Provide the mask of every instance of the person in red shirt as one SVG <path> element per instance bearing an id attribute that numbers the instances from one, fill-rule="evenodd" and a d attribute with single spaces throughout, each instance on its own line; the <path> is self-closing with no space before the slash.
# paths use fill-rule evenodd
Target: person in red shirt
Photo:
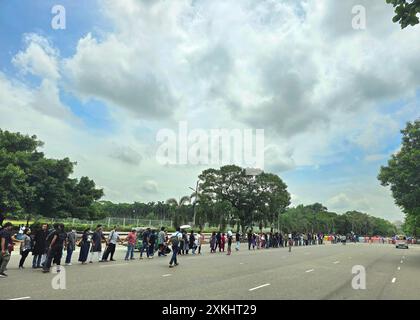
<path id="1" fill-rule="evenodd" d="M 126 238 L 127 243 L 128 241 L 127 248 L 127 252 L 125 258 L 126 261 L 128 261 L 130 256 L 131 261 L 132 260 L 134 260 L 134 249 L 136 244 L 137 238 L 136 230 L 132 228 L 131 232 L 129 232 Z"/>
<path id="2" fill-rule="evenodd" d="M 219 250 L 220 251 L 224 252 L 226 239 L 225 233 L 222 233 L 221 240 L 221 244 Z"/>

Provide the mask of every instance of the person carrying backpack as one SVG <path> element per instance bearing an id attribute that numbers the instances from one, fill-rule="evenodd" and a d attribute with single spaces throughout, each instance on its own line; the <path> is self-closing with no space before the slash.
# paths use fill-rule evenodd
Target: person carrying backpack
<path id="1" fill-rule="evenodd" d="M 47 273 L 50 272 L 50 269 L 53 262 L 57 265 L 57 272 L 61 271 L 59 269 L 63 251 L 67 237 L 67 235 L 64 230 L 64 226 L 61 222 L 60 224 L 54 224 L 54 230 L 49 236 L 49 245 L 48 249 L 47 258 L 43 268 L 43 273 Z"/>
<path id="2" fill-rule="evenodd" d="M 178 266 L 177 257 L 177 256 L 179 249 L 180 242 L 182 238 L 182 234 L 179 227 L 177 227 L 175 233 L 171 235 L 171 237 L 169 241 L 172 245 L 172 255 L 171 259 L 169 263 L 169 267 L 172 268 L 175 266 Z"/>

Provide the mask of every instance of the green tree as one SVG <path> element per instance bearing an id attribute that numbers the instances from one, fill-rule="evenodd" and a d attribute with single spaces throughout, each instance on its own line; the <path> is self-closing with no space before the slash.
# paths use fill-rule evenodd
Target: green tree
<path id="1" fill-rule="evenodd" d="M 246 175 L 245 169 L 234 165 L 228 165 L 217 169 L 208 169 L 203 171 L 199 176 L 199 186 L 200 194 L 204 195 L 210 199 L 213 203 L 224 202 L 228 202 L 234 210 L 231 210 L 236 217 L 230 217 L 230 220 L 236 219 L 239 223 L 243 232 L 249 227 L 253 227 L 254 223 L 273 222 L 277 216 L 277 212 L 283 211 L 290 204 L 290 196 L 287 190 L 287 186 L 278 176 L 264 172 L 256 176 L 252 176 Z"/>
<path id="2" fill-rule="evenodd" d="M 414 216 L 416 220 L 420 213 L 420 119 L 413 122 L 409 122 L 404 130 L 400 131 L 403 135 L 401 149 L 396 154 L 392 155 L 387 166 L 381 166 L 378 178 L 383 186 L 390 186 L 396 204 L 406 213 L 406 217 Z"/>
<path id="3" fill-rule="evenodd" d="M 420 0 L 386 0 L 387 4 L 392 4 L 395 9 L 395 14 L 396 14 L 393 18 L 393 22 L 397 22 L 400 23 L 402 29 L 409 25 L 413 26 L 419 23 L 419 17 L 416 15 L 420 13 Z"/>
<path id="4" fill-rule="evenodd" d="M 51 217 L 60 217 L 95 218 L 96 212 L 94 206 L 94 202 L 102 197 L 104 191 L 95 188 L 95 183 L 86 177 L 79 179 L 70 179 L 75 164 L 67 158 L 60 160 L 46 158 L 43 153 L 37 150 L 44 144 L 36 137 L 0 130 L 0 210 L 5 213 L 18 212 L 23 212 L 30 215 L 41 215 Z"/>
<path id="5" fill-rule="evenodd" d="M 185 214 L 185 206 L 190 203 L 190 197 L 188 196 L 182 196 L 178 202 L 175 198 L 171 198 L 166 201 L 166 205 L 167 204 L 172 208 L 173 212 L 173 220 L 175 227 L 179 227 L 182 223 L 187 222 L 187 218 Z"/>

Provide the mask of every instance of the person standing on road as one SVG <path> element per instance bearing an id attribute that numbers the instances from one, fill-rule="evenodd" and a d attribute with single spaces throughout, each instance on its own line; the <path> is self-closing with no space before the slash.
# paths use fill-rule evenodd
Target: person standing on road
<path id="1" fill-rule="evenodd" d="M 166 236 L 165 231 L 165 227 L 161 227 L 161 229 L 159 233 L 158 234 L 158 245 L 159 249 L 158 253 L 158 257 L 162 256 L 166 256 L 165 251 L 165 238 Z"/>
<path id="2" fill-rule="evenodd" d="M 256 244 L 257 246 L 257 235 L 254 233 L 253 232 L 252 239 L 252 245 L 254 251 L 255 249 Z"/>
<path id="3" fill-rule="evenodd" d="M 76 239 L 77 235 L 76 234 L 76 229 L 75 231 L 74 229 L 67 233 L 67 241 L 65 249 L 67 252 L 66 256 L 65 263 L 66 266 L 70 266 L 72 265 L 71 262 L 72 255 L 76 248 Z"/>
<path id="4" fill-rule="evenodd" d="M 250 230 L 247 235 L 248 245 L 248 249 L 251 250 L 252 240 L 253 236 Z"/>
<path id="5" fill-rule="evenodd" d="M 50 269 L 53 262 L 57 265 L 57 272 L 61 271 L 59 269 L 62 256 L 63 250 L 67 236 L 64 230 L 64 224 L 54 224 L 54 230 L 51 235 L 51 241 L 48 248 L 47 259 L 43 267 L 43 273 L 47 273 L 50 272 Z"/>
<path id="6" fill-rule="evenodd" d="M 82 263 L 82 264 L 86 264 L 86 263 L 89 253 L 91 241 L 90 230 L 88 227 L 86 230 L 84 230 L 82 237 L 79 243 L 80 249 L 80 251 L 78 261 Z"/>
<path id="7" fill-rule="evenodd" d="M 222 233 L 221 238 L 221 243 L 219 248 L 219 252 L 223 251 L 222 252 L 226 251 L 225 250 L 225 248 L 226 238 L 225 233 Z"/>
<path id="8" fill-rule="evenodd" d="M 204 234 L 203 236 L 201 229 L 200 231 L 197 238 L 198 244 L 197 242 L 198 250 L 198 254 L 201 255 L 201 247 L 204 242 Z"/>
<path id="9" fill-rule="evenodd" d="M 10 259 L 10 254 L 12 249 L 11 249 L 13 245 L 12 228 L 12 224 L 10 222 L 6 222 L 3 227 L 4 228 L 0 230 L 0 245 L 1 249 L 0 262 L 0 278 L 4 278 L 8 276 L 5 272 L 6 269 Z"/>
<path id="10" fill-rule="evenodd" d="M 289 233 L 288 238 L 288 242 L 289 252 L 291 252 L 291 250 L 293 243 L 293 238 L 291 233 Z"/>
<path id="11" fill-rule="evenodd" d="M 194 231 L 192 230 L 189 237 L 189 247 L 192 251 L 192 254 L 195 255 L 195 249 L 196 247 Z"/>
<path id="12" fill-rule="evenodd" d="M 146 231 L 143 232 L 142 237 L 142 247 L 140 253 L 140 259 L 143 259 L 143 252 L 146 251 L 146 254 L 149 259 L 149 244 L 150 232 L 150 228 L 147 228 Z"/>
<path id="13" fill-rule="evenodd" d="M 183 233 L 184 249 L 183 253 L 187 254 L 188 256 L 189 250 L 189 237 L 186 230 L 184 230 Z"/>
<path id="14" fill-rule="evenodd" d="M 41 228 L 35 231 L 34 240 L 34 242 L 32 254 L 33 255 L 32 268 L 41 268 L 41 264 L 45 258 L 46 253 L 47 249 L 47 244 L 46 240 L 48 233 L 48 226 L 47 224 L 43 224 Z"/>
<path id="15" fill-rule="evenodd" d="M 117 243 L 120 239 L 119 235 L 117 231 L 117 226 L 114 226 L 109 235 L 108 238 L 107 246 L 101 260 L 102 262 L 106 262 L 108 261 L 108 257 L 110 254 L 110 261 L 115 261 L 113 258 L 115 251 Z"/>
<path id="16" fill-rule="evenodd" d="M 155 233 L 155 230 L 151 230 L 151 231 L 149 239 L 149 258 L 151 259 L 153 258 L 155 249 L 155 245 L 157 237 Z"/>
<path id="17" fill-rule="evenodd" d="M 240 233 L 238 232 L 236 232 L 236 237 L 235 235 L 236 239 L 236 251 L 239 251 L 240 247 Z"/>
<path id="18" fill-rule="evenodd" d="M 216 235 L 216 242 L 215 253 L 217 250 L 218 247 L 219 249 L 219 253 L 221 250 L 221 232 L 219 231 Z"/>
<path id="19" fill-rule="evenodd" d="M 101 260 L 102 246 L 102 241 L 106 241 L 105 237 L 104 237 L 102 229 L 102 225 L 97 225 L 96 231 L 93 233 L 92 238 L 92 243 L 91 250 L 90 259 L 89 263 L 93 263 L 93 257 L 96 253 L 98 262 Z"/>
<path id="20" fill-rule="evenodd" d="M 229 230 L 227 234 L 227 240 L 228 244 L 227 249 L 227 255 L 231 255 L 231 251 L 232 241 L 233 235 L 231 230 Z"/>
<path id="21" fill-rule="evenodd" d="M 210 239 L 210 243 L 211 253 L 215 253 L 216 249 L 216 234 L 217 233 L 213 232 Z"/>
<path id="22" fill-rule="evenodd" d="M 177 226 L 176 231 L 171 237 L 169 241 L 172 245 L 172 255 L 171 259 L 169 263 L 169 268 L 173 268 L 175 266 L 173 265 L 178 266 L 177 258 L 179 247 L 180 242 L 182 238 L 182 234 L 179 227 L 178 228 Z"/>
<path id="23" fill-rule="evenodd" d="M 134 260 L 134 250 L 137 238 L 136 229 L 132 229 L 128 234 L 125 240 L 127 241 L 127 250 L 125 258 L 125 261 L 132 260 Z"/>
<path id="24" fill-rule="evenodd" d="M 32 240 L 30 236 L 31 231 L 30 230 L 29 228 L 26 228 L 24 231 L 20 246 L 20 250 L 21 258 L 19 264 L 19 269 L 24 269 L 24 263 L 29 253 L 32 249 Z"/>

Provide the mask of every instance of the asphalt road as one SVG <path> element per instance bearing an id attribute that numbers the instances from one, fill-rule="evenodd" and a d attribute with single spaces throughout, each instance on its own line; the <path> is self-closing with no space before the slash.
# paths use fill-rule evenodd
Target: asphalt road
<path id="1" fill-rule="evenodd" d="M 78 252 L 74 253 L 73 260 L 74 265 L 66 267 L 60 276 L 65 276 L 65 289 L 53 289 L 52 282 L 58 283 L 55 273 L 44 274 L 39 270 L 31 270 L 31 254 L 26 262 L 27 268 L 23 270 L 17 269 L 19 255 L 14 253 L 8 267 L 8 278 L 0 279 L 0 299 L 178 299 L 208 299 L 212 300 L 241 299 L 420 299 L 420 246 L 412 245 L 409 250 L 397 249 L 392 245 L 384 244 L 331 244 L 303 247 L 294 247 L 290 254 L 286 248 L 248 251 L 243 243 L 241 249 L 230 256 L 222 253 L 210 254 L 207 245 L 202 256 L 179 256 L 180 265 L 172 269 L 168 268 L 169 257 L 138 260 L 139 253 L 135 253 L 138 259 L 128 262 L 123 261 L 124 250 L 122 246 L 116 253 L 117 262 L 97 263 L 82 265 L 77 264 Z M 366 273 L 366 289 L 353 289 L 352 280 L 356 275 L 351 272 L 354 265 L 364 266 Z"/>

